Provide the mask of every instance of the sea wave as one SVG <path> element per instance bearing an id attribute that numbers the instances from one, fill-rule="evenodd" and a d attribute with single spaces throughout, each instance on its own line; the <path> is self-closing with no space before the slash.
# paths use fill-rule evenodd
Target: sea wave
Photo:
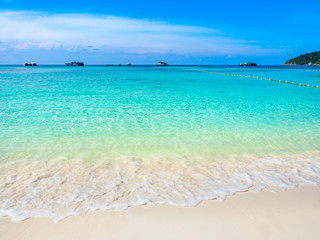
<path id="1" fill-rule="evenodd" d="M 10 216 L 15 222 L 35 216 L 51 217 L 55 222 L 72 215 L 79 215 L 90 210 L 107 209 L 124 209 L 131 206 L 146 204 L 150 205 L 169 204 L 180 206 L 194 206 L 204 200 L 213 199 L 223 200 L 228 196 L 243 191 L 260 191 L 264 189 L 275 190 L 284 190 L 289 187 L 295 187 L 301 184 L 320 184 L 320 155 L 318 154 L 308 155 L 280 157 L 271 156 L 262 158 L 254 157 L 238 159 L 218 160 L 200 156 L 189 157 L 185 156 L 176 156 L 172 157 L 156 156 L 145 159 L 141 158 L 124 156 L 116 159 L 104 159 L 100 161 L 90 162 L 74 159 L 61 158 L 45 162 L 21 163 L 8 163 L 0 165 L 0 216 Z"/>

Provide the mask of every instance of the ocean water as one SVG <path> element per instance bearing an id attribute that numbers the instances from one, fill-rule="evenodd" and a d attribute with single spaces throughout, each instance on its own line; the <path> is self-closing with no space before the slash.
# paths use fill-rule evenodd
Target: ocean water
<path id="1" fill-rule="evenodd" d="M 163 67 L 141 66 L 120 67 L 88 66 L 83 67 L 43 66 L 26 68 L 17 66 L 0 66 L 0 216 L 10 216 L 15 220 L 22 220 L 32 216 L 47 216 L 57 221 L 71 215 L 78 215 L 90 210 L 115 208 L 122 209 L 135 205 L 148 204 L 152 205 L 167 204 L 182 206 L 193 206 L 206 199 L 222 199 L 239 191 L 281 190 L 301 184 L 320 184 L 320 88 L 312 88 L 251 78 L 206 73 L 213 72 L 270 78 L 305 84 L 320 85 L 320 67 L 278 66 L 258 67 L 214 66 L 177 66 Z"/>

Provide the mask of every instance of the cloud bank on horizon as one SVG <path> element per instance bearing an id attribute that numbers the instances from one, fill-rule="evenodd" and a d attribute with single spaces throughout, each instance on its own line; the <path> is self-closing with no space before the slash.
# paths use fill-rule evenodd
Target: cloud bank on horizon
<path id="1" fill-rule="evenodd" d="M 0 11 L 0 52 L 17 52 L 27 50 L 38 50 L 50 52 L 58 51 L 71 52 L 83 51 L 92 52 L 114 52 L 133 54 L 167 54 L 205 56 L 233 56 L 244 55 L 248 56 L 257 55 L 268 55 L 273 54 L 280 50 L 265 48 L 261 47 L 254 42 L 236 39 L 228 35 L 217 29 L 207 28 L 199 26 L 180 25 L 159 20 L 149 19 L 141 19 L 129 18 L 106 15 L 82 14 L 55 14 L 42 12 L 28 11 Z"/>

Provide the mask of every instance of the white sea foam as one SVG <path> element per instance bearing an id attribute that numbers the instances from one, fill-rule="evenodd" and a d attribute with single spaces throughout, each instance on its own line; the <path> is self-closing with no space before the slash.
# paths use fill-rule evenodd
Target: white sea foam
<path id="1" fill-rule="evenodd" d="M 148 159 L 142 159 L 123 157 L 112 161 L 108 160 L 102 160 L 98 162 L 88 163 L 78 160 L 70 160 L 63 158 L 45 163 L 30 163 L 8 164 L 0 166 L 0 216 L 9 216 L 16 221 L 23 220 L 33 216 L 46 216 L 58 221 L 71 215 L 79 215 L 89 210 L 106 209 L 124 209 L 130 206 L 146 204 L 152 205 L 167 204 L 182 206 L 193 206 L 204 200 L 211 199 L 224 199 L 228 196 L 240 191 L 261 191 L 262 189 L 281 190 L 301 184 L 320 184 L 320 157 L 314 156 L 276 157 L 220 161 L 196 157 L 190 160 L 190 157 L 174 157 L 170 159 L 158 156 Z"/>

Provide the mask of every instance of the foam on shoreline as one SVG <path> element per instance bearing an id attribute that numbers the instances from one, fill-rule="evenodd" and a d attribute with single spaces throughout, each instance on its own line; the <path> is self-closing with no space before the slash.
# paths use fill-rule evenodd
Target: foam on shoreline
<path id="1" fill-rule="evenodd" d="M 10 216 L 15 222 L 35 216 L 45 216 L 57 221 L 72 215 L 80 215 L 90 210 L 119 209 L 124 209 L 131 206 L 147 204 L 152 205 L 168 204 L 180 206 L 194 206 L 206 199 L 217 199 L 221 200 L 240 191 L 283 190 L 289 187 L 295 187 L 301 184 L 320 184 L 320 158 L 318 154 L 307 156 L 296 156 L 237 159 L 221 161 L 216 161 L 212 159 L 205 159 L 199 156 L 191 160 L 185 156 L 175 156 L 170 159 L 158 155 L 148 159 L 129 157 L 123 157 L 111 160 L 103 160 L 89 163 L 79 160 L 73 160 L 62 158 L 46 162 L 1 164 L 0 169 L 0 216 Z"/>

